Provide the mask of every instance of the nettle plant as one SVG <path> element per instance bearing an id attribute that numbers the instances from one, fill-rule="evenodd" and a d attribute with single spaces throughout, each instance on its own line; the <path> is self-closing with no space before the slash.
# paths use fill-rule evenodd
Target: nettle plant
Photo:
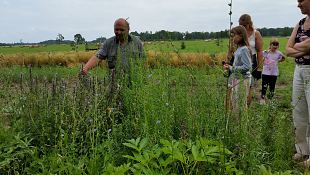
<path id="1" fill-rule="evenodd" d="M 110 170 L 120 170 L 118 172 L 138 174 L 187 174 L 185 175 L 194 174 L 204 174 L 208 173 L 215 174 L 243 174 L 242 170 L 237 170 L 235 161 L 233 159 L 233 154 L 219 142 L 214 141 L 203 138 L 199 138 L 195 141 L 181 141 L 173 140 L 171 141 L 162 139 L 159 144 L 151 146 L 147 139 L 138 138 L 129 140 L 124 145 L 131 149 L 131 155 L 125 155 L 124 157 L 128 159 L 127 163 L 120 166 L 121 167 L 110 168 Z"/>

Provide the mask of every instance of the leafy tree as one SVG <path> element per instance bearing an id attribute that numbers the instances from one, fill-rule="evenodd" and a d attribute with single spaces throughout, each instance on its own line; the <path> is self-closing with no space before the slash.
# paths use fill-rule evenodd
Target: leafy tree
<path id="1" fill-rule="evenodd" d="M 56 41 L 58 41 L 58 43 L 61 43 L 64 39 L 63 35 L 59 33 L 58 34 L 56 38 Z"/>
<path id="2" fill-rule="evenodd" d="M 76 45 L 82 44 L 86 41 L 85 40 L 82 36 L 81 34 L 75 34 L 74 36 L 74 40 Z"/>

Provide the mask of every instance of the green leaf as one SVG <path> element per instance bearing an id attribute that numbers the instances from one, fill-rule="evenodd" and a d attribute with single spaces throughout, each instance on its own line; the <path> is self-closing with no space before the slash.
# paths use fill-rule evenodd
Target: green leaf
<path id="1" fill-rule="evenodd" d="M 147 145 L 148 143 L 148 139 L 144 138 L 145 139 L 142 139 L 140 143 L 139 148 L 140 151 L 144 149 Z"/>
<path id="2" fill-rule="evenodd" d="M 138 161 L 137 160 L 135 157 L 127 155 L 124 155 L 126 156 L 122 156 L 128 159 L 134 160 Z"/>
<path id="3" fill-rule="evenodd" d="M 105 175 L 124 175 L 130 168 L 130 163 L 126 164 L 124 164 L 118 167 L 114 167 L 112 164 L 108 164 L 107 168 L 106 168 L 104 173 L 102 174 Z"/>
<path id="4" fill-rule="evenodd" d="M 169 156 L 168 158 L 164 160 L 165 159 L 161 159 L 159 160 L 160 166 L 166 167 L 172 163 L 176 161 L 176 160 Z"/>
<path id="5" fill-rule="evenodd" d="M 124 143 L 122 144 L 137 151 L 139 151 L 139 147 L 138 149 L 137 145 L 133 144 L 135 143 L 130 142 L 128 143 Z"/>
<path id="6" fill-rule="evenodd" d="M 203 151 L 200 152 L 196 145 L 193 145 L 192 147 L 192 151 L 193 157 L 195 161 L 207 161 L 207 158 L 206 160 L 205 155 Z"/>
<path id="7" fill-rule="evenodd" d="M 160 142 L 162 145 L 167 147 L 171 146 L 171 142 L 167 140 L 163 139 L 161 139 Z"/>

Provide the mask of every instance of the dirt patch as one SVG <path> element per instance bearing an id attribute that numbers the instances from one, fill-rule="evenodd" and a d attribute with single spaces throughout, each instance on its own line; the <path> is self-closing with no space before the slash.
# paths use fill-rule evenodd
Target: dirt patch
<path id="1" fill-rule="evenodd" d="M 5 129 L 9 129 L 10 127 L 10 115 L 9 114 L 5 114 L 1 113 L 3 114 L 0 113 L 0 120 L 1 126 Z"/>

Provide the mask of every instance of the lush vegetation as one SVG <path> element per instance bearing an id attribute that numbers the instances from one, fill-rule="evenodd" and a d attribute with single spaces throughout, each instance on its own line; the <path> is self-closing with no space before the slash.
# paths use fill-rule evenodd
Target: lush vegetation
<path id="1" fill-rule="evenodd" d="M 163 42 L 145 44 L 149 59 L 157 60 L 156 64 L 133 62 L 129 76 L 119 75 L 112 94 L 108 70 L 99 66 L 91 71 L 89 76 L 78 76 L 79 66 L 66 67 L 55 64 L 40 66 L 24 64 L 20 65 L 11 64 L 0 69 L 0 114 L 1 118 L 0 135 L 0 174 L 149 174 L 289 174 L 300 174 L 304 170 L 290 159 L 294 152 L 293 126 L 291 116 L 291 86 L 294 64 L 292 58 L 280 64 L 280 75 L 277 86 L 275 98 L 266 105 L 259 105 L 256 98 L 249 109 L 241 112 L 241 122 L 236 122 L 229 110 L 225 108 L 224 102 L 226 97 L 226 81 L 221 66 L 213 62 L 201 64 L 184 60 L 186 56 L 191 60 L 198 59 L 197 55 L 191 56 L 192 53 L 203 54 L 208 51 L 211 60 L 221 53 L 226 51 L 227 41 L 223 40 L 219 41 L 190 41 L 183 43 L 186 47 L 182 49 L 182 42 Z M 175 61 L 180 58 L 182 64 L 166 64 L 167 57 Z M 283 49 L 286 38 L 281 38 L 280 42 Z M 260 86 L 256 88 L 256 96 L 259 96 Z M 268 38 L 265 38 L 265 48 L 268 48 Z M 1 55 L 2 59 L 11 54 Z M 59 53 L 65 55 L 69 53 Z"/>

